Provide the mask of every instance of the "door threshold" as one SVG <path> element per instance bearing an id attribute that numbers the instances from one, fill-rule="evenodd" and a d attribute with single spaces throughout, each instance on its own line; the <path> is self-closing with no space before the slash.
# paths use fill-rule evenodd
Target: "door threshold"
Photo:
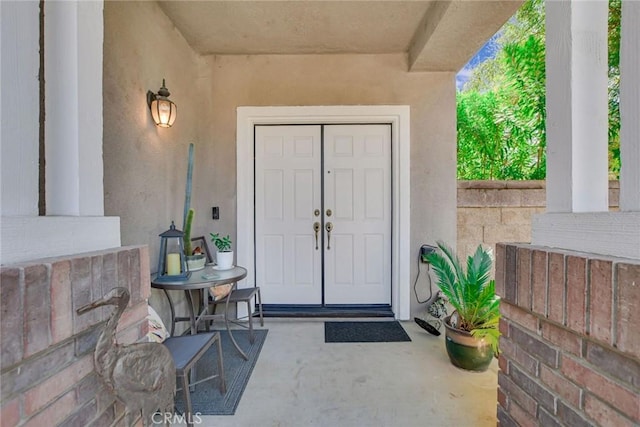
<path id="1" fill-rule="evenodd" d="M 294 305 L 283 305 L 263 304 L 263 315 L 266 317 L 298 317 L 302 318 L 325 317 L 343 317 L 347 318 L 370 317 L 394 317 L 394 314 L 389 305 L 369 305 L 347 306 L 316 306 Z"/>

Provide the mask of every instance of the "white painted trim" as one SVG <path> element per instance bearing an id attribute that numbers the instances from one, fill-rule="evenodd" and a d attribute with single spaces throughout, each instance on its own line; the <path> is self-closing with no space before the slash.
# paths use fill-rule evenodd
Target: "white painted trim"
<path id="1" fill-rule="evenodd" d="M 640 114 L 640 2 L 626 1 L 622 3 L 620 58 L 620 120 L 621 124 L 620 133 L 620 150 L 621 160 L 619 205 L 621 211 L 640 211 L 640 159 L 640 122 L 638 118 Z"/>
<path id="2" fill-rule="evenodd" d="M 532 224 L 532 244 L 536 245 L 618 257 L 630 258 L 640 260 L 640 212 L 611 212 L 607 213 L 547 213 L 534 216 Z"/>
<path id="3" fill-rule="evenodd" d="M 120 239 L 120 217 L 86 217 L 64 216 L 20 217 L 12 217 L 2 217 L 0 223 L 0 231 L 2 238 L 0 244 L 0 264 L 4 265 L 14 263 L 50 257 L 68 255 L 117 247 L 121 246 Z"/>
<path id="4" fill-rule="evenodd" d="M 352 123 L 391 123 L 392 129 L 392 308 L 397 318 L 406 320 L 410 318 L 410 212 L 410 106 L 302 106 L 298 107 L 237 107 L 237 239 L 236 252 L 238 264 L 247 268 L 248 276 L 239 287 L 250 287 L 255 285 L 254 242 L 254 171 L 252 166 L 254 157 L 254 126 L 260 124 L 329 124 Z"/>

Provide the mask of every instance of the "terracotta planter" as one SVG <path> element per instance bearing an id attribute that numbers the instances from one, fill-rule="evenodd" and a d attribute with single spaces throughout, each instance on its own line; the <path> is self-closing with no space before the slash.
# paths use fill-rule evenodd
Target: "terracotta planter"
<path id="1" fill-rule="evenodd" d="M 483 372 L 487 370 L 493 358 L 494 354 L 489 344 L 484 340 L 479 340 L 475 338 L 468 332 L 454 328 L 449 324 L 451 316 L 447 316 L 444 323 L 446 329 L 446 333 L 445 337 L 447 353 L 453 365 L 462 369 L 478 372 Z"/>

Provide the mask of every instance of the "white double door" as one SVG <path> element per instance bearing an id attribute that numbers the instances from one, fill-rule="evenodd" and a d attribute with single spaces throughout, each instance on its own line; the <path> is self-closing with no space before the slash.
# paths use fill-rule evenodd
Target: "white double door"
<path id="1" fill-rule="evenodd" d="M 330 305 L 391 304 L 391 125 L 361 125 L 301 125 L 255 126 L 255 248 L 256 282 L 260 284 L 263 304 Z"/>

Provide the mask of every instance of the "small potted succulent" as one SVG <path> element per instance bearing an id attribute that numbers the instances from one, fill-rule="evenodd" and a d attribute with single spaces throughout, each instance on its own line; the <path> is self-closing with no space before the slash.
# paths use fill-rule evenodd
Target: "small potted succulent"
<path id="1" fill-rule="evenodd" d="M 210 233 L 211 240 L 217 249 L 216 258 L 216 268 L 220 270 L 231 269 L 233 265 L 234 254 L 232 250 L 232 242 L 229 235 L 223 237 L 218 233 Z"/>

